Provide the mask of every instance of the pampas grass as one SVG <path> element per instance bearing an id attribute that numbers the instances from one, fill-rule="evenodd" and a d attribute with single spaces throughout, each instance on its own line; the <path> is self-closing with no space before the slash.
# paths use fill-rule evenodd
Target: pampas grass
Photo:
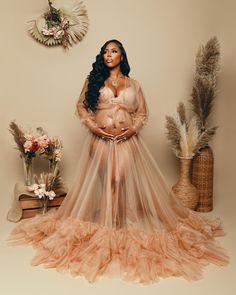
<path id="1" fill-rule="evenodd" d="M 200 149 L 207 146 L 209 141 L 212 139 L 216 132 L 217 127 L 208 128 L 206 127 L 208 118 L 211 113 L 213 107 L 213 103 L 216 96 L 216 85 L 217 75 L 220 69 L 219 64 L 220 51 L 219 50 L 219 43 L 216 37 L 213 37 L 207 42 L 205 46 L 201 46 L 198 51 L 196 57 L 196 61 L 194 81 L 190 102 L 192 106 L 192 110 L 194 114 L 190 120 L 187 120 L 186 115 L 186 109 L 182 101 L 180 102 L 177 108 L 177 118 L 166 116 L 166 121 L 167 137 L 171 144 L 173 150 L 177 157 L 188 158 L 193 158 L 194 155 L 198 153 Z"/>
<path id="2" fill-rule="evenodd" d="M 14 122 L 16 121 L 11 121 L 9 125 L 10 129 L 9 130 L 10 132 L 13 136 L 15 142 L 17 146 L 16 149 L 18 149 L 21 153 L 22 156 L 26 155 L 25 154 L 24 144 L 26 140 L 24 134 L 23 130 Z"/>
<path id="3" fill-rule="evenodd" d="M 180 144 L 181 136 L 179 128 L 179 124 L 177 122 L 174 118 L 170 116 L 166 116 L 166 120 L 167 136 L 168 140 L 171 142 L 172 148 L 175 154 L 178 155 L 178 154 L 180 150 Z"/>
<path id="4" fill-rule="evenodd" d="M 166 116 L 166 121 L 167 137 L 171 143 L 173 150 L 177 157 L 186 158 L 192 158 L 194 155 L 195 148 L 199 140 L 199 136 L 198 121 L 196 117 L 192 117 L 192 119 L 188 122 L 186 118 L 186 110 L 184 105 L 181 101 L 177 108 L 177 118 L 172 117 L 170 116 Z"/>
<path id="5" fill-rule="evenodd" d="M 198 118 L 201 128 L 202 133 L 206 128 L 207 120 L 212 111 L 213 103 L 217 93 L 216 85 L 217 79 L 217 75 L 220 69 L 219 62 L 220 52 L 220 48 L 218 40 L 215 36 L 207 42 L 205 46 L 201 46 L 198 51 L 196 56 L 195 63 L 195 70 L 194 83 L 191 96 L 190 102 L 192 105 L 192 110 Z"/>

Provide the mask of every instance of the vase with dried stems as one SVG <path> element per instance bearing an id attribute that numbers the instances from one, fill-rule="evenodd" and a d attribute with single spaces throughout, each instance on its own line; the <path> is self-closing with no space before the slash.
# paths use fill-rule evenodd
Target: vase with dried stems
<path id="1" fill-rule="evenodd" d="M 37 150 L 38 150 L 40 146 L 38 141 L 36 137 L 32 134 L 28 133 L 25 133 L 21 127 L 17 125 L 13 120 L 9 125 L 9 130 L 12 135 L 17 146 L 16 147 L 20 152 L 20 157 L 21 157 L 23 161 L 24 175 L 24 182 L 26 186 L 27 186 L 31 185 L 33 174 L 33 159 L 35 158 Z"/>
<path id="2" fill-rule="evenodd" d="M 195 187 L 190 180 L 190 172 L 191 162 L 197 146 L 199 138 L 199 136 L 196 117 L 193 117 L 188 121 L 186 117 L 186 112 L 184 104 L 180 101 L 177 111 L 178 117 L 176 118 L 170 116 L 166 116 L 166 120 L 167 136 L 171 143 L 173 151 L 179 159 L 180 167 L 179 174 L 179 178 L 177 182 L 172 189 L 176 196 L 181 202 L 185 206 L 193 210 L 197 207 L 198 201 L 199 196 L 198 191 Z"/>
<path id="3" fill-rule="evenodd" d="M 34 192 L 35 196 L 39 199 L 41 206 L 41 211 L 43 215 L 47 213 L 48 209 L 48 206 L 53 199 L 58 195 L 60 195 L 60 192 L 63 188 L 63 183 L 62 179 L 58 170 L 54 173 L 56 174 L 46 173 L 41 173 L 39 179 L 37 175 L 34 175 L 34 183 L 33 185 L 28 187 L 28 191 Z"/>
<path id="4" fill-rule="evenodd" d="M 208 143 L 209 141 L 215 134 L 217 127 L 208 128 L 207 125 L 208 118 L 211 113 L 213 105 L 213 102 L 216 96 L 217 76 L 220 68 L 219 63 L 220 52 L 219 47 L 219 43 L 216 37 L 213 37 L 207 42 L 205 46 L 201 46 L 198 51 L 196 57 L 194 83 L 190 102 L 192 105 L 192 110 L 198 119 L 200 134 L 202 142 L 201 147 L 194 157 L 191 172 L 191 181 L 197 188 L 199 192 L 199 203 L 197 207 L 197 211 L 202 212 L 210 212 L 213 208 L 213 181 L 214 159 L 213 152 Z"/>

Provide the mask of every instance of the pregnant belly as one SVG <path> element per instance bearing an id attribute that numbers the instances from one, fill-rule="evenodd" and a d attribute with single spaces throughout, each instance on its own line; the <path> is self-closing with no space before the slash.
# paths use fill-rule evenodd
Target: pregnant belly
<path id="1" fill-rule="evenodd" d="M 114 112 L 110 109 L 108 110 L 101 110 L 97 111 L 95 116 L 95 120 L 98 125 L 105 126 L 105 129 L 102 129 L 106 132 L 113 135 L 118 135 L 124 132 L 120 129 L 131 126 L 133 122 L 132 117 L 127 111 L 120 110 L 116 112 Z"/>

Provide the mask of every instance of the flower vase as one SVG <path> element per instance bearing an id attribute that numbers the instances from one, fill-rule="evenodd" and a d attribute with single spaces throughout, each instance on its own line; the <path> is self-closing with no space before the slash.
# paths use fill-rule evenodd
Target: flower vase
<path id="1" fill-rule="evenodd" d="M 191 180 L 193 185 L 198 189 L 199 193 L 199 200 L 198 205 L 196 210 L 200 212 L 207 212 L 212 211 L 213 207 L 213 175 L 214 159 L 213 152 L 209 145 L 205 147 L 199 150 L 199 152 L 193 159 L 191 174 Z"/>
<path id="2" fill-rule="evenodd" d="M 30 186 L 32 184 L 33 174 L 33 159 L 31 158 L 23 157 L 23 161 L 24 177 L 24 181 L 26 186 Z"/>
<path id="3" fill-rule="evenodd" d="M 172 187 L 172 189 L 177 198 L 180 200 L 183 205 L 184 206 L 190 209 L 195 210 L 197 206 L 199 197 L 199 195 L 198 191 L 195 186 L 191 183 L 190 178 L 190 168 L 192 159 L 180 158 L 180 168 L 179 179 L 177 183 Z"/>
<path id="4" fill-rule="evenodd" d="M 52 173 L 50 174 L 56 175 L 58 168 L 58 162 L 51 160 L 49 160 L 49 170 L 48 168 L 49 173 Z"/>
<path id="5" fill-rule="evenodd" d="M 47 213 L 48 209 L 48 198 L 41 200 L 41 208 L 42 212 L 41 210 L 43 216 L 44 215 Z"/>

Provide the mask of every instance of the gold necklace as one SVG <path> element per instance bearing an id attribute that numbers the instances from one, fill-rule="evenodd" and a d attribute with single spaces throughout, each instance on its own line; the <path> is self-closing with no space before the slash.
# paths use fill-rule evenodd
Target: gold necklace
<path id="1" fill-rule="evenodd" d="M 121 76 L 118 75 L 116 78 L 111 78 L 110 76 L 112 86 L 117 87 L 118 86 L 118 82 Z"/>

